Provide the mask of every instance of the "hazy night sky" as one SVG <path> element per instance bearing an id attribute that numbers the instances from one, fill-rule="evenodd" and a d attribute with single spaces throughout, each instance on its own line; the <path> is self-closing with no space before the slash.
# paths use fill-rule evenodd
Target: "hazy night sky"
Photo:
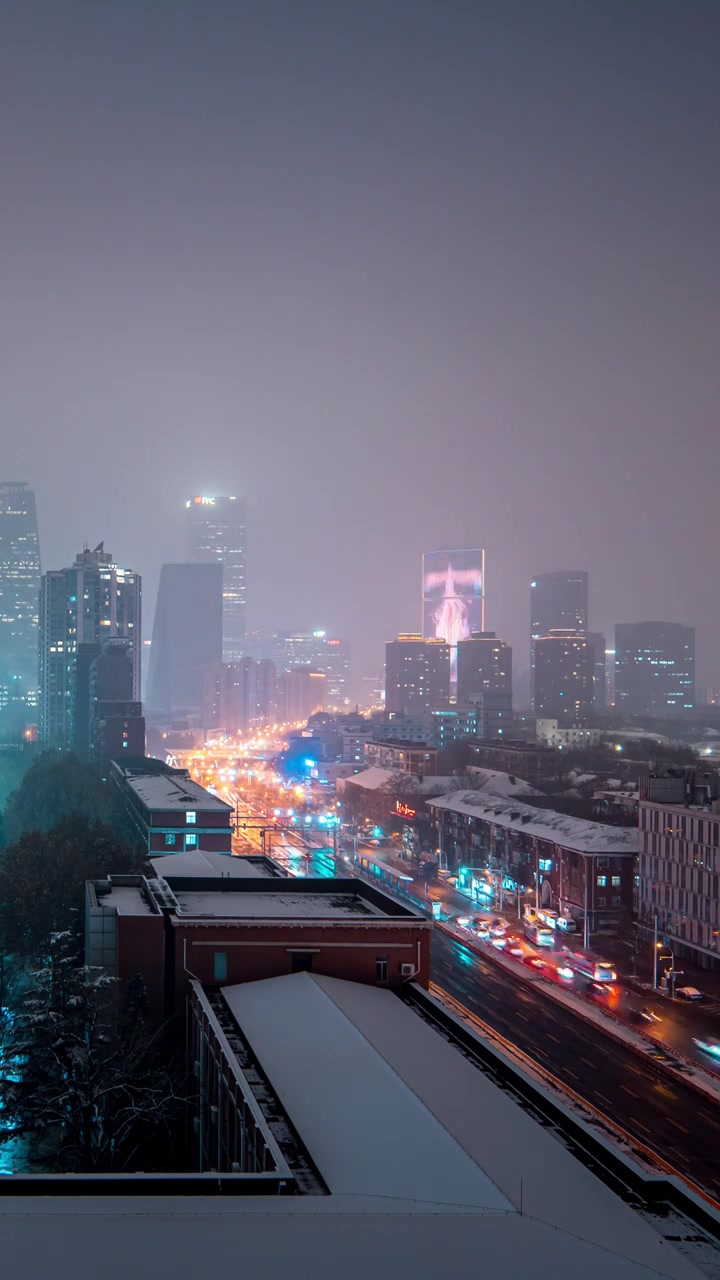
<path id="1" fill-rule="evenodd" d="M 379 671 L 386 637 L 419 626 L 420 554 L 435 546 L 484 543 L 488 558 L 487 623 L 513 642 L 517 667 L 527 667 L 530 579 L 536 571 L 588 568 L 593 629 L 652 616 L 698 626 L 699 683 L 720 683 L 720 593 L 718 589 L 720 260 L 719 100 L 720 6 L 716 0 L 467 0 L 285 0 L 0 0 L 0 367 L 1 479 L 27 479 L 37 490 L 44 569 L 64 565 L 87 538 L 145 575 L 145 634 L 149 636 L 159 564 L 183 557 L 182 506 L 192 492 L 246 492 L 250 505 L 249 621 L 253 628 L 324 626 L 354 641 L 356 674 Z"/>

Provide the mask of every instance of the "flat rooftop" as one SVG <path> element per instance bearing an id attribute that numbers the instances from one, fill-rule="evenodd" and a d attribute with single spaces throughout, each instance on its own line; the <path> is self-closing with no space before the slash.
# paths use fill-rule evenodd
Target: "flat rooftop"
<path id="1" fill-rule="evenodd" d="M 190 779 L 171 774 L 138 774 L 125 776 L 125 783 L 150 810 L 172 810 L 185 811 L 194 809 L 205 811 L 212 810 L 232 812 L 232 806 Z"/>
<path id="2" fill-rule="evenodd" d="M 274 893 L 260 893 L 226 892 L 219 890 L 190 890 L 185 888 L 174 890 L 181 915 L 240 919 L 275 918 L 279 919 L 356 917 L 360 916 L 380 918 L 386 914 L 373 903 L 353 894 L 321 894 L 282 892 Z"/>
<path id="3" fill-rule="evenodd" d="M 554 842 L 563 848 L 582 853 L 636 855 L 639 850 L 639 834 L 636 828 L 625 828 L 564 815 L 549 809 L 539 809 L 518 801 L 502 799 L 472 791 L 463 791 L 444 797 L 426 800 L 429 808 L 480 818 L 502 827 Z"/>

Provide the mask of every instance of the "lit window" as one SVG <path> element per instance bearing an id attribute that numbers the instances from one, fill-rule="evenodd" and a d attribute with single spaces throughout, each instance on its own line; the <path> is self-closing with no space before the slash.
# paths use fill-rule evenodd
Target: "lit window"
<path id="1" fill-rule="evenodd" d="M 596 883 L 598 887 L 606 887 L 607 883 L 607 876 L 601 875 L 603 876 L 597 876 Z"/>
<path id="2" fill-rule="evenodd" d="M 197 818 L 196 811 L 187 811 L 186 816 L 186 824 L 191 825 L 196 824 Z"/>
<path id="3" fill-rule="evenodd" d="M 621 883 L 621 877 L 618 875 L 613 875 L 611 878 L 611 882 L 613 887 L 620 887 Z"/>
<path id="4" fill-rule="evenodd" d="M 165 838 L 165 846 L 175 846 L 176 838 L 174 834 L 166 833 Z"/>
<path id="5" fill-rule="evenodd" d="M 197 833 L 186 834 L 185 841 L 185 848 L 193 848 L 197 846 Z"/>

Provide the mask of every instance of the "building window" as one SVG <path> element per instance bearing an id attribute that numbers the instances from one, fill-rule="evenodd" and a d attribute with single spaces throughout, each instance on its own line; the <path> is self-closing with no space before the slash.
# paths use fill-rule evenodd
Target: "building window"
<path id="1" fill-rule="evenodd" d="M 379 983 L 387 983 L 389 975 L 389 964 L 387 956 L 378 956 L 376 959 L 376 981 Z"/>
<path id="2" fill-rule="evenodd" d="M 291 955 L 291 973 L 306 972 L 311 972 L 313 967 L 313 952 L 293 952 Z"/>
<path id="3" fill-rule="evenodd" d="M 176 843 L 176 838 L 174 834 L 166 833 L 165 838 L 165 845 L 167 846 L 174 847 Z"/>
<path id="4" fill-rule="evenodd" d="M 603 875 L 599 875 L 596 879 L 596 883 L 597 887 L 606 887 L 607 883 L 607 876 Z"/>
<path id="5" fill-rule="evenodd" d="M 217 981 L 222 981 L 227 979 L 227 953 L 223 952 L 214 952 L 214 979 Z"/>
<path id="6" fill-rule="evenodd" d="M 185 838 L 185 849 L 193 848 L 197 847 L 197 833 L 188 833 Z"/>
<path id="7" fill-rule="evenodd" d="M 606 905 L 606 898 L 603 896 L 601 896 L 596 899 L 596 906 L 603 909 Z"/>
<path id="8" fill-rule="evenodd" d="M 613 887 L 620 887 L 621 883 L 621 877 L 618 875 L 613 875 L 611 878 L 611 882 Z"/>
<path id="9" fill-rule="evenodd" d="M 196 824 L 197 818 L 196 811 L 186 811 L 186 824 L 191 825 Z"/>

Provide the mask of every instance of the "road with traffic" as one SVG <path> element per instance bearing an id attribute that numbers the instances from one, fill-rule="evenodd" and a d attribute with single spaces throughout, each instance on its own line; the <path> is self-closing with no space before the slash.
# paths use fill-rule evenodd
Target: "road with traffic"
<path id="1" fill-rule="evenodd" d="M 597 1109 L 683 1174 L 717 1198 L 720 1188 L 720 1109 L 664 1068 L 657 1069 L 641 1060 L 634 1052 L 563 1005 L 559 1005 L 503 969 L 436 929 L 433 934 L 431 971 L 432 981 Z"/>

